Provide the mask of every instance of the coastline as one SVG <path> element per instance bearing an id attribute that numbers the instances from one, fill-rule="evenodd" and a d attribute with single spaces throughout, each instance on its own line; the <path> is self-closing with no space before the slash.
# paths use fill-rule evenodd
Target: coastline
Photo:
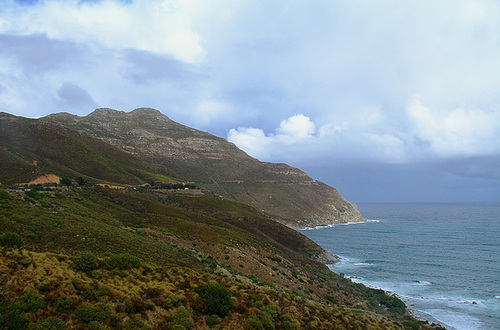
<path id="1" fill-rule="evenodd" d="M 500 309 L 500 293 L 493 283 L 500 270 L 498 259 L 500 248 L 498 237 L 500 233 L 500 203 L 374 203 L 360 205 L 360 209 L 368 219 L 379 219 L 360 223 L 373 223 L 368 226 L 345 226 L 338 224 L 316 227 L 303 228 L 301 232 L 327 250 L 337 254 L 341 257 L 340 261 L 327 267 L 337 274 L 343 273 L 348 277 L 367 286 L 397 294 L 407 305 L 408 310 L 418 319 L 440 324 L 449 329 L 497 329 Z"/>

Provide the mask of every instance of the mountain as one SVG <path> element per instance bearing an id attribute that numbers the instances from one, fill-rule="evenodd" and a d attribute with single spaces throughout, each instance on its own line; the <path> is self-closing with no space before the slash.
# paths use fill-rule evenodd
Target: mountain
<path id="1" fill-rule="evenodd" d="M 287 165 L 262 162 L 249 156 L 233 144 L 222 138 L 176 123 L 156 109 L 140 108 L 128 113 L 110 109 L 98 109 L 84 118 L 66 113 L 52 114 L 43 120 L 56 122 L 67 127 L 101 139 L 140 158 L 163 165 L 173 171 L 180 177 L 194 182 L 198 185 L 215 193 L 255 207 L 278 217 L 292 227 L 300 227 L 343 222 L 364 221 L 362 216 L 355 205 L 343 199 L 337 190 L 321 182 L 314 180 L 301 170 Z"/>
<path id="2" fill-rule="evenodd" d="M 173 189 L 184 186 L 176 179 L 179 174 L 168 166 L 141 158 L 82 131 L 77 131 L 46 119 L 29 119 L 0 112 L 0 281 L 0 329 L 315 329 L 355 328 L 412 329 L 434 329 L 440 327 L 413 319 L 403 302 L 381 290 L 370 289 L 332 272 L 323 264 L 337 259 L 299 232 L 275 221 L 275 217 L 253 207 L 190 185 L 185 189 Z M 38 178 L 61 178 L 60 183 L 14 185 Z M 152 181 L 161 181 L 165 184 L 148 185 Z"/>

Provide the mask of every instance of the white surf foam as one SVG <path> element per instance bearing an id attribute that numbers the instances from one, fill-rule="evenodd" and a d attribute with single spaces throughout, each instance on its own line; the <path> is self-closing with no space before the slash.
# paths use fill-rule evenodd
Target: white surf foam
<path id="1" fill-rule="evenodd" d="M 481 329 L 482 325 L 480 320 L 470 315 L 462 313 L 454 312 L 447 309 L 429 309 L 421 311 L 431 316 L 440 322 L 444 324 L 457 330 L 472 330 Z"/>

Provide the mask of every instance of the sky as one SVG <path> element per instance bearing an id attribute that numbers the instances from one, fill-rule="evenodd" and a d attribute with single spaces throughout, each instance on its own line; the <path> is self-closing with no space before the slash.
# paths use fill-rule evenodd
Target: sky
<path id="1" fill-rule="evenodd" d="M 84 116 L 101 106 L 129 112 L 138 107 L 153 107 L 178 122 L 228 139 L 250 155 L 264 161 L 288 163 L 305 171 L 312 177 L 336 188 L 347 199 L 356 203 L 373 202 L 500 202 L 500 2 L 495 0 L 319 1 L 275 0 L 1 0 L 0 5 L 0 111 L 35 118 L 58 112 L 67 112 Z"/>

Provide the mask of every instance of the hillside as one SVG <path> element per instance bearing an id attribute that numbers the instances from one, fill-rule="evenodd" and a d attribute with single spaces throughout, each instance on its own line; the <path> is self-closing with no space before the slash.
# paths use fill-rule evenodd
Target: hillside
<path id="1" fill-rule="evenodd" d="M 15 316 L 20 325 L 30 323 L 30 328 L 39 329 L 60 325 L 56 329 L 191 329 L 310 329 L 385 328 L 436 328 L 431 325 L 416 320 L 405 314 L 404 303 L 380 290 L 369 289 L 333 273 L 324 265 L 312 259 L 324 253 L 319 247 L 299 233 L 271 220 L 251 207 L 209 194 L 187 194 L 175 191 L 141 189 L 117 190 L 93 186 L 48 187 L 41 190 L 0 192 L 0 284 L 2 291 L 0 314 L 9 315 L 9 321 L 0 316 L 0 327 L 6 329 Z M 205 296 L 202 291 L 215 286 L 217 294 Z M 218 306 L 227 306 L 221 311 Z"/>
<path id="2" fill-rule="evenodd" d="M 44 120 L 54 121 L 65 126 L 96 137 L 105 141 L 143 159 L 166 166 L 181 177 L 215 193 L 250 205 L 282 218 L 291 227 L 301 227 L 322 224 L 364 220 L 355 205 L 343 199 L 337 190 L 323 183 L 315 181 L 302 171 L 287 165 L 262 162 L 249 156 L 233 144 L 222 138 L 178 124 L 157 110 L 146 108 L 141 108 L 128 113 L 109 109 L 99 109 L 84 117 L 63 113 L 50 115 Z"/>
<path id="3" fill-rule="evenodd" d="M 60 176 L 75 177 L 83 177 L 89 180 L 129 184 L 141 184 L 150 180 L 175 181 L 167 177 L 174 173 L 163 166 L 142 160 L 134 156 L 95 138 L 64 127 L 56 123 L 18 117 L 5 113 L 0 113 L 0 161 L 2 165 L 0 169 L 0 183 L 8 184 L 28 182 L 46 173 L 55 173 Z"/>
<path id="4" fill-rule="evenodd" d="M 175 178 L 176 174 L 164 165 L 141 159 L 101 140 L 53 122 L 23 118 L 1 113 L 0 118 L 0 274 L 0 329 L 336 329 L 366 329 L 439 328 L 414 319 L 408 314 L 402 301 L 379 290 L 370 289 L 331 272 L 323 263 L 337 260 L 304 235 L 274 220 L 273 216 L 253 207 L 189 185 L 186 190 Z M 19 187 L 11 183 L 27 182 L 41 175 L 48 178 L 58 176 L 62 178 L 60 184 L 51 183 Z M 166 183 L 150 185 L 145 183 L 159 181 Z"/>

